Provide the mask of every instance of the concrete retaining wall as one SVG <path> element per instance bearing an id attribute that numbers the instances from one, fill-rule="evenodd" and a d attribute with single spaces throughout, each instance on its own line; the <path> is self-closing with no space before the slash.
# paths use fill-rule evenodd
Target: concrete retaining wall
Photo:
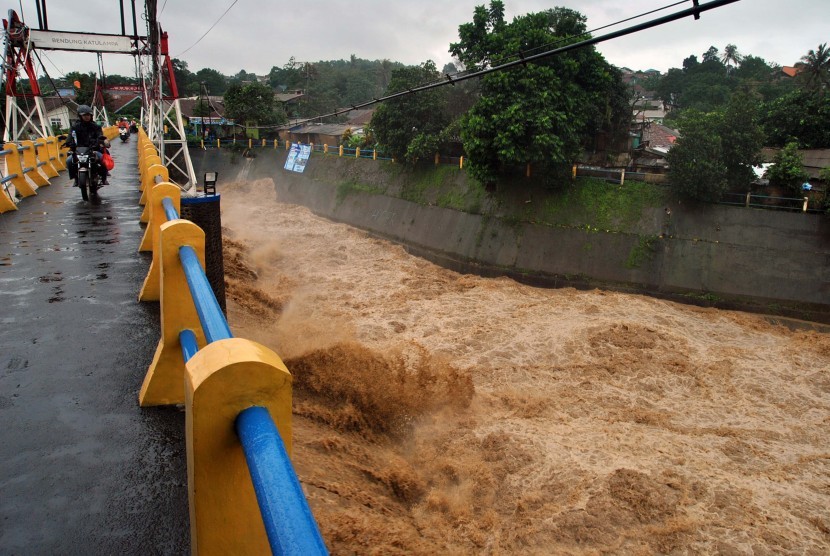
<path id="1" fill-rule="evenodd" d="M 820 322 L 830 322 L 830 222 L 824 216 L 715 205 L 696 207 L 676 206 L 646 209 L 634 231 L 611 232 L 525 223 L 513 218 L 468 213 L 410 202 L 399 198 L 353 191 L 338 200 L 338 186 L 359 176 L 363 184 L 378 180 L 377 165 L 390 163 L 313 155 L 303 175 L 282 170 L 286 151 L 257 150 L 254 160 L 237 156 L 233 164 L 229 152 L 210 150 L 193 152 L 198 175 L 204 170 L 219 171 L 221 182 L 272 178 L 279 201 L 303 205 L 320 215 L 349 224 L 403 244 L 413 252 L 456 270 L 488 275 L 505 274 L 529 283 L 557 286 L 602 287 L 647 293 L 693 303 L 787 315 Z"/>

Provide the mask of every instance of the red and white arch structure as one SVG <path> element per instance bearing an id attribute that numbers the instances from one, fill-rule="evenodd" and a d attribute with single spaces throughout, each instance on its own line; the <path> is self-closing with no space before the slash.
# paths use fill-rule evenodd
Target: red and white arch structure
<path id="1" fill-rule="evenodd" d="M 122 34 L 79 33 L 49 30 L 47 21 L 46 0 L 37 0 L 38 28 L 31 28 L 22 21 L 14 10 L 9 10 L 7 19 L 3 19 L 5 46 L 3 77 L 6 94 L 6 128 L 4 134 L 4 141 L 15 141 L 50 135 L 45 108 L 37 78 L 33 55 L 37 50 L 58 50 L 96 53 L 99 58 L 99 74 L 103 75 L 101 54 L 127 54 L 135 57 L 142 90 L 142 123 L 149 137 L 156 145 L 165 165 L 177 169 L 182 177 L 181 189 L 187 190 L 196 185 L 195 174 L 187 147 L 184 126 L 172 64 L 169 54 L 167 33 L 163 32 L 156 18 L 156 0 L 147 0 L 144 8 L 148 31 L 146 35 L 138 35 L 135 0 L 131 0 L 132 5 L 133 35 L 126 33 L 123 0 L 121 6 Z M 95 118 L 106 122 L 108 118 L 99 80 L 95 86 L 93 109 Z M 30 90 L 21 90 L 17 79 L 25 71 Z"/>

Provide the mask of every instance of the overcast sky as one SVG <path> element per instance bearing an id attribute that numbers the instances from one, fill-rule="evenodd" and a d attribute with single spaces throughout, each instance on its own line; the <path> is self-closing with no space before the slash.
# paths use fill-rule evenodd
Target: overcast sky
<path id="1" fill-rule="evenodd" d="M 451 60 L 447 46 L 458 39 L 458 26 L 471 20 L 475 5 L 486 4 L 485 0 L 420 0 L 405 2 L 385 0 L 293 2 L 273 0 L 177 0 L 158 0 L 159 21 L 170 36 L 171 55 L 186 61 L 191 72 L 208 66 L 230 76 L 242 69 L 262 75 L 268 73 L 272 66 L 284 66 L 292 55 L 298 61 L 347 59 L 353 54 L 361 59 L 387 59 L 413 65 L 432 58 L 439 68 Z M 665 70 L 681 66 L 683 59 L 692 54 L 700 56 L 711 44 L 720 49 L 733 42 L 742 54 L 751 54 L 782 65 L 792 65 L 810 49 L 830 40 L 830 0 L 744 0 L 703 13 L 698 21 L 688 18 L 597 45 L 608 61 L 618 67 Z M 507 21 L 518 15 L 545 10 L 558 5 L 578 10 L 587 16 L 589 30 L 671 4 L 674 0 L 505 0 Z M 119 0 L 47 1 L 49 30 L 110 33 L 120 34 Z M 74 70 L 91 71 L 98 69 L 95 54 L 49 52 L 43 62 L 51 76 Z M 106 54 L 103 65 L 107 74 L 134 75 L 134 63 L 129 55 Z M 692 6 L 689 0 L 673 8 L 595 34 L 601 34 Z M 35 2 L 22 0 L 25 21 L 30 27 L 37 28 Z M 195 44 L 232 4 L 232 8 L 202 41 Z M 131 0 L 122 0 L 128 12 Z M 19 2 L 13 2 L 14 9 L 19 10 Z"/>

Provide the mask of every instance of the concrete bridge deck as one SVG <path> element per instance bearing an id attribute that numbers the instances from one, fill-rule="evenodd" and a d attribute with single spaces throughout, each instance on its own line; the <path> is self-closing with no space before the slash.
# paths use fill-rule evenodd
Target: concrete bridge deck
<path id="1" fill-rule="evenodd" d="M 149 256 L 136 252 L 141 239 L 136 136 L 129 143 L 114 142 L 112 152 L 116 165 L 109 185 L 101 190 L 102 204 L 94 207 L 82 201 L 79 190 L 72 187 L 66 172 L 18 205 L 19 210 L 0 214 L 0 499 L 0 554 L 181 554 L 189 551 L 184 413 L 168 408 L 139 409 L 136 395 L 159 338 L 158 304 L 137 302 L 137 296 L 149 264 Z"/>

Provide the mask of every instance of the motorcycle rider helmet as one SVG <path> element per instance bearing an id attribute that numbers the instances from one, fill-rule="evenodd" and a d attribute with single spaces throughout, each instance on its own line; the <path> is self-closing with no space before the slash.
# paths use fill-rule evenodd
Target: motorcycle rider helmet
<path id="1" fill-rule="evenodd" d="M 78 108 L 78 115 L 81 116 L 87 114 L 93 115 L 92 114 L 92 109 L 87 105 L 80 105 Z"/>

